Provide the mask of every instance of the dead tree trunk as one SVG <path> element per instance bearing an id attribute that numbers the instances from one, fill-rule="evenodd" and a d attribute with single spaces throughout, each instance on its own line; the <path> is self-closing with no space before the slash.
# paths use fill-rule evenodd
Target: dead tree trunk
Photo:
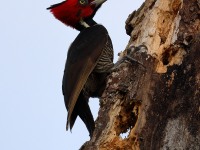
<path id="1" fill-rule="evenodd" d="M 81 148 L 87 150 L 161 150 L 159 149 L 168 150 L 200 150 L 200 0 L 146 0 L 139 10 L 133 12 L 129 17 L 126 23 L 126 29 L 131 38 L 128 44 L 127 48 L 131 45 L 137 46 L 143 44 L 148 47 L 148 53 L 135 54 L 133 57 L 143 64 L 123 62 L 117 68 L 109 77 L 106 89 L 100 100 L 100 108 L 96 124 L 96 128 L 92 139 Z M 119 134 L 128 132 L 127 137 L 123 138 Z M 122 54 L 126 56 L 126 49 Z"/>

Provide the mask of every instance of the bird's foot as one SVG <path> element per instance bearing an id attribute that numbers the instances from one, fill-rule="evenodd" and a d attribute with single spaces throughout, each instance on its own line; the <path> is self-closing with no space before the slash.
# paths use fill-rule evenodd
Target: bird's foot
<path id="1" fill-rule="evenodd" d="M 140 53 L 147 53 L 148 48 L 144 45 L 140 45 L 137 47 L 136 47 L 132 45 L 127 49 L 127 56 L 126 54 L 125 59 L 127 59 L 130 63 L 135 64 L 136 63 L 140 65 L 145 68 L 145 66 L 141 62 L 134 58 L 132 57 L 137 57 L 137 56 L 142 54 Z"/>
<path id="2" fill-rule="evenodd" d="M 134 64 L 132 65 L 137 64 L 141 66 L 145 69 L 147 68 L 143 65 L 143 63 L 136 59 L 134 58 L 136 57 L 142 53 L 147 53 L 147 47 L 145 45 L 141 45 L 137 47 L 133 46 L 130 46 L 127 50 L 127 55 L 122 57 L 119 61 L 116 62 L 114 66 L 111 70 L 111 71 L 115 71 L 119 68 L 117 67 L 124 62 Z"/>

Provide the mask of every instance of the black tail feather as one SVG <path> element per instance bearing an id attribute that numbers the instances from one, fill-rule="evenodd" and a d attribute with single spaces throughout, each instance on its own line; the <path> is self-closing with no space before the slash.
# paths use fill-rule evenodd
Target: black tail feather
<path id="1" fill-rule="evenodd" d="M 74 110 L 71 116 L 70 123 L 70 130 L 73 128 L 75 121 L 78 115 L 78 111 L 77 110 Z M 75 108 L 76 109 L 76 105 Z"/>
<path id="2" fill-rule="evenodd" d="M 81 92 L 80 94 L 76 104 L 70 120 L 70 129 L 72 128 L 77 117 L 78 114 L 79 116 L 85 124 L 90 134 L 90 138 L 92 136 L 95 126 L 95 124 L 92 113 L 91 112 L 88 102 L 88 99 L 85 98 Z"/>

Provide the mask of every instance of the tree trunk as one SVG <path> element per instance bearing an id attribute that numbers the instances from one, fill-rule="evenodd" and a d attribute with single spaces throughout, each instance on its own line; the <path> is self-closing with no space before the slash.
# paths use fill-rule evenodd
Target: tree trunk
<path id="1" fill-rule="evenodd" d="M 96 127 L 93 136 L 90 141 L 84 144 L 81 149 L 86 150 L 159 150 L 199 150 L 200 148 L 200 0 L 147 0 L 138 10 L 133 12 L 126 21 L 126 28 L 127 32 L 130 36 L 130 40 L 128 44 L 127 49 L 133 45 L 137 46 L 142 44 L 147 46 L 148 52 L 131 55 L 141 63 L 131 63 L 128 61 L 123 61 L 108 78 L 107 86 L 100 100 L 100 109 L 96 123 Z M 127 55 L 127 50 L 125 50 L 121 57 Z M 127 137 L 121 137 L 122 133 L 126 133 Z"/>

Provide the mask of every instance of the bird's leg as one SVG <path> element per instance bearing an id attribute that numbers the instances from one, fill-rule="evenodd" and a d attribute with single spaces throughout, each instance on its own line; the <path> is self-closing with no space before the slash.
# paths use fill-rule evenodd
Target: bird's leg
<path id="1" fill-rule="evenodd" d="M 136 63 L 140 65 L 145 68 L 145 66 L 139 61 L 135 59 L 128 55 L 127 56 L 126 55 L 124 59 L 132 63 L 132 64 Z"/>
<path id="2" fill-rule="evenodd" d="M 86 28 L 90 27 L 82 18 L 80 21 L 80 24 Z"/>
<path id="3" fill-rule="evenodd" d="M 133 46 L 130 46 L 127 51 L 127 55 L 125 56 L 117 62 L 116 62 L 114 66 L 111 70 L 111 71 L 115 71 L 120 64 L 124 62 L 128 62 L 127 61 L 133 64 L 136 64 L 134 63 L 138 64 L 144 68 L 146 68 L 141 62 L 137 60 L 132 57 L 134 54 L 135 53 L 142 53 L 147 52 L 147 47 L 145 45 L 141 45 L 137 47 Z"/>

